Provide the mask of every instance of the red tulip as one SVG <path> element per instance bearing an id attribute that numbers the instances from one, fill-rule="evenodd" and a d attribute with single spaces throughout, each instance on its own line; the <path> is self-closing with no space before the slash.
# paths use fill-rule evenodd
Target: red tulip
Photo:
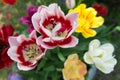
<path id="1" fill-rule="evenodd" d="M 2 68 L 11 66 L 13 62 L 9 57 L 7 54 L 7 53 L 9 46 L 8 41 L 8 37 L 13 35 L 14 30 L 12 26 L 10 25 L 3 25 L 1 29 L 0 27 L 0 69 L 2 69 Z"/>
<path id="2" fill-rule="evenodd" d="M 2 2 L 10 5 L 14 5 L 17 1 L 18 0 L 2 0 Z"/>
<path id="3" fill-rule="evenodd" d="M 98 4 L 94 4 L 92 7 L 97 11 L 99 16 L 106 16 L 108 14 L 108 10 L 105 6 Z"/>

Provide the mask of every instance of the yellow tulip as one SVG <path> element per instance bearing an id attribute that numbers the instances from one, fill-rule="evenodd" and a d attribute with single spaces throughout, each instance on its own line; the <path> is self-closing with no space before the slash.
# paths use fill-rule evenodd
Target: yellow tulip
<path id="1" fill-rule="evenodd" d="M 75 31 L 77 33 L 82 33 L 82 34 L 85 38 L 94 37 L 96 35 L 96 31 L 94 30 L 93 29 L 93 28 L 97 28 L 101 26 L 104 22 L 104 18 L 100 16 L 97 16 L 97 11 L 93 8 L 92 7 L 86 8 L 86 5 L 84 4 L 80 4 L 79 6 L 73 9 L 71 9 L 70 8 L 69 13 L 73 12 L 77 12 L 78 14 L 78 26 Z"/>

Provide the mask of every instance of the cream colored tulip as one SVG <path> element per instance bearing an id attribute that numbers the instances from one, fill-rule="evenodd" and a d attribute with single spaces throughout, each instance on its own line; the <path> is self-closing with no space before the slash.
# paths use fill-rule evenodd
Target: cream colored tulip
<path id="1" fill-rule="evenodd" d="M 95 65 L 98 69 L 104 73 L 108 74 L 109 73 L 113 71 L 114 69 L 115 64 L 116 66 L 117 61 L 114 57 L 113 55 L 114 49 L 113 45 L 110 43 L 106 43 L 102 45 L 101 45 L 99 40 L 95 39 L 96 40 L 91 41 L 89 45 L 89 50 L 85 53 L 84 58 L 85 62 L 89 64 L 95 64 Z"/>

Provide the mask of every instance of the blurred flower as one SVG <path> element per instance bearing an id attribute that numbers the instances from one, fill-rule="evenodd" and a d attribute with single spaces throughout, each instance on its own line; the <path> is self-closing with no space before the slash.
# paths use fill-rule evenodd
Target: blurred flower
<path id="1" fill-rule="evenodd" d="M 0 29 L 0 69 L 1 69 L 5 67 L 10 67 L 11 66 L 13 62 L 9 57 L 7 54 L 8 48 L 9 48 L 8 37 L 13 35 L 14 31 L 13 27 L 10 25 L 3 25 Z"/>
<path id="2" fill-rule="evenodd" d="M 24 35 L 20 35 L 17 37 L 10 37 L 9 39 L 10 47 L 8 51 L 8 55 L 9 55 L 11 59 L 17 62 L 18 69 L 23 70 L 30 70 L 36 67 L 36 63 L 45 55 L 46 49 L 43 48 L 43 47 L 36 45 L 36 40 L 37 36 L 36 35 L 36 31 L 34 31 L 30 34 L 29 39 L 26 39 Z"/>
<path id="3" fill-rule="evenodd" d="M 18 0 L 2 0 L 2 2 L 10 5 L 14 5 L 17 1 Z"/>
<path id="4" fill-rule="evenodd" d="M 108 10 L 105 6 L 98 4 L 94 4 L 92 7 L 98 12 L 98 16 L 106 16 L 108 14 Z"/>
<path id="5" fill-rule="evenodd" d="M 44 47 L 48 49 L 52 49 L 56 47 L 57 46 L 59 46 L 63 48 L 67 48 L 76 46 L 78 43 L 78 39 L 75 37 L 70 35 L 73 33 L 77 26 L 77 13 L 71 13 L 65 16 L 60 7 L 56 4 L 52 4 L 48 6 L 49 7 L 43 6 L 43 5 L 39 7 L 37 12 L 32 16 L 32 19 L 33 25 L 35 29 L 36 30 L 43 35 L 37 39 L 37 44 L 40 45 L 40 44 Z"/>
<path id="6" fill-rule="evenodd" d="M 11 18 L 11 14 L 9 13 L 4 16 L 6 16 L 6 20 L 10 20 Z"/>
<path id="7" fill-rule="evenodd" d="M 89 45 L 89 49 L 88 52 L 85 53 L 84 58 L 85 62 L 89 64 L 95 64 L 96 67 L 103 72 L 107 74 L 108 73 L 109 73 L 114 70 L 115 69 L 113 69 L 117 62 L 117 61 L 114 57 L 113 55 L 112 57 L 113 51 L 114 53 L 114 48 L 112 44 L 108 43 L 101 45 L 100 46 L 100 41 L 96 39 L 92 41 L 91 41 Z"/>
<path id="8" fill-rule="evenodd" d="M 28 25 L 29 26 L 28 29 L 28 33 L 29 33 L 35 29 L 31 27 L 33 27 L 31 19 L 32 15 L 37 11 L 37 7 L 32 5 L 28 7 L 27 10 L 27 15 L 20 18 L 19 21 L 20 22 L 24 24 L 24 25 Z M 30 27 L 31 30 L 29 30 Z"/>
<path id="9" fill-rule="evenodd" d="M 33 26 L 29 26 L 27 30 L 28 33 L 31 33 L 34 29 L 34 27 Z"/>
<path id="10" fill-rule="evenodd" d="M 81 63 L 81 59 L 80 61 L 77 54 L 72 54 L 71 56 L 70 54 L 64 64 L 64 69 L 62 71 L 64 80 L 85 80 L 84 77 L 87 72 L 86 66 L 82 61 Z"/>
<path id="11" fill-rule="evenodd" d="M 66 5 L 68 9 L 70 9 L 75 7 L 75 0 L 66 0 Z"/>
<path id="12" fill-rule="evenodd" d="M 0 13 L 0 28 L 4 23 L 2 22 L 3 14 Z"/>
<path id="13" fill-rule="evenodd" d="M 73 12 L 77 12 L 78 14 L 78 21 L 79 23 L 77 29 L 74 31 L 78 33 L 82 33 L 82 34 L 85 38 L 94 37 L 96 35 L 96 31 L 91 28 L 97 28 L 103 24 L 104 20 L 101 16 L 96 17 L 97 13 L 97 11 L 93 8 L 92 7 L 86 8 L 86 5 L 84 4 L 80 4 L 79 6 L 73 9 L 69 10 L 69 13 Z"/>
<path id="14" fill-rule="evenodd" d="M 10 72 L 8 76 L 8 79 L 6 80 L 25 80 L 22 76 L 17 73 L 13 72 Z"/>

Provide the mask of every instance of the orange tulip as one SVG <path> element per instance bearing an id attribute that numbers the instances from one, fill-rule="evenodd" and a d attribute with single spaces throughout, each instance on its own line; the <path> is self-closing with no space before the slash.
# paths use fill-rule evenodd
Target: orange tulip
<path id="1" fill-rule="evenodd" d="M 85 80 L 84 77 L 87 72 L 86 65 L 80 60 L 79 59 L 77 54 L 72 54 L 71 56 L 70 54 L 64 64 L 64 69 L 62 71 L 64 80 Z"/>

